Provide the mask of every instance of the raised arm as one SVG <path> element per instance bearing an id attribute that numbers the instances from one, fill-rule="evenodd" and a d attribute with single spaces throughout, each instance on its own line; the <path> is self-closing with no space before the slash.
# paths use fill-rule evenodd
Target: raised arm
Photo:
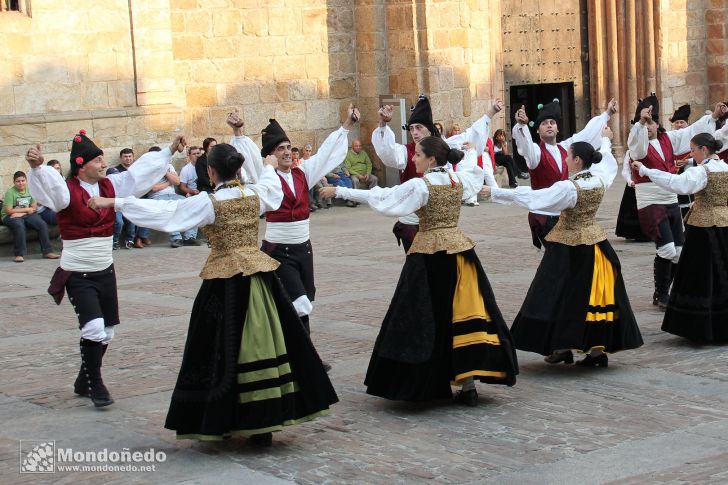
<path id="1" fill-rule="evenodd" d="M 706 114 L 697 121 L 685 128 L 666 132 L 667 135 L 671 142 L 675 154 L 682 154 L 690 151 L 690 140 L 696 135 L 702 133 L 713 133 L 715 130 L 715 118 L 710 114 Z"/>
<path id="2" fill-rule="evenodd" d="M 581 141 L 590 143 L 595 149 L 600 150 L 602 133 L 603 128 L 608 124 L 610 117 L 618 111 L 618 102 L 613 98 L 608 102 L 606 110 L 601 114 L 591 119 L 583 129 L 575 134 L 571 137 L 559 143 L 566 151 L 572 143 Z"/>
<path id="3" fill-rule="evenodd" d="M 406 168 L 408 160 L 406 146 L 396 143 L 395 134 L 387 124 L 391 120 L 393 110 L 392 106 L 387 105 L 380 108 L 378 112 L 379 118 L 379 126 L 373 131 L 371 139 L 375 152 L 385 166 L 402 170 Z"/>
<path id="4" fill-rule="evenodd" d="M 540 164 L 541 151 L 539 146 L 534 143 L 530 131 L 527 126 L 528 122 L 528 118 L 525 112 L 525 106 L 521 106 L 516 113 L 516 124 L 512 130 L 512 137 L 516 144 L 516 148 L 518 152 L 526 161 L 528 168 L 532 170 L 536 168 Z"/>
<path id="5" fill-rule="evenodd" d="M 169 147 L 157 152 L 147 152 L 131 165 L 127 171 L 107 176 L 113 184 L 116 196 L 120 198 L 131 196 L 140 197 L 149 192 L 153 185 L 166 175 L 168 167 L 174 153 L 183 150 L 186 143 L 183 135 L 177 135 Z"/>
<path id="6" fill-rule="evenodd" d="M 243 134 L 244 123 L 240 117 L 238 108 L 229 114 L 226 123 L 233 129 L 233 135 L 229 143 L 245 158 L 243 166 L 246 174 L 251 178 L 250 182 L 257 183 L 262 175 L 264 166 L 260 150 L 254 142 L 248 137 Z"/>
<path id="7" fill-rule="evenodd" d="M 58 212 L 66 208 L 70 202 L 70 193 L 66 183 L 58 171 L 51 167 L 44 165 L 44 158 L 39 143 L 28 149 L 26 153 L 26 160 L 30 167 L 28 175 L 28 184 L 29 190 L 35 199 L 42 205 L 56 212 Z"/>
<path id="8" fill-rule="evenodd" d="M 490 135 L 490 127 L 492 118 L 503 109 L 504 105 L 503 101 L 499 99 L 494 99 L 486 114 L 479 119 L 470 127 L 464 132 L 446 139 L 446 141 L 450 147 L 459 149 L 466 143 L 470 143 L 475 149 L 477 153 L 483 153 L 486 149 L 487 140 Z"/>
<path id="9" fill-rule="evenodd" d="M 601 145 L 599 151 L 602 156 L 601 162 L 596 164 L 592 164 L 589 171 L 595 176 L 599 178 L 604 186 L 605 190 L 611 186 L 615 179 L 618 171 L 618 165 L 616 160 L 611 151 L 611 140 L 609 136 L 603 136 L 601 140 Z M 608 131 L 611 135 L 611 130 Z"/>
<path id="10" fill-rule="evenodd" d="M 632 174 L 630 153 L 628 150 L 625 154 L 623 161 L 621 173 L 622 176 L 628 185 L 632 187 L 634 186 L 632 179 Z"/>
<path id="11" fill-rule="evenodd" d="M 641 121 L 634 124 L 631 129 L 628 138 L 628 149 L 632 160 L 640 160 L 646 158 L 649 144 L 648 132 L 647 128 Z"/>

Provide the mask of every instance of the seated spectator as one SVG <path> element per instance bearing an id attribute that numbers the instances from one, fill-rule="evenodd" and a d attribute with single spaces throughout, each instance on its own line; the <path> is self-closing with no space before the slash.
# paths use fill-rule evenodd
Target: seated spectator
<path id="1" fill-rule="evenodd" d="M 57 225 L 56 213 L 52 210 L 42 205 L 38 204 L 38 208 L 37 213 L 45 221 L 47 225 L 52 226 Z M 61 165 L 59 161 L 55 159 L 48 161 L 46 166 L 50 166 L 54 168 L 62 175 L 62 169 Z"/>
<path id="2" fill-rule="evenodd" d="M 319 195 L 319 191 L 322 187 L 330 185 L 324 176 L 319 182 L 314 185 L 309 191 L 309 208 L 310 212 L 314 212 L 319 208 L 323 208 L 324 204 L 327 209 L 331 207 L 332 203 L 330 200 L 326 200 L 323 204 Z M 297 165 L 294 162 L 294 166 L 299 166 L 306 160 L 308 160 L 312 155 L 312 144 L 305 144 L 302 154 L 302 159 L 299 160 Z"/>
<path id="3" fill-rule="evenodd" d="M 350 175 L 354 189 L 371 189 L 377 185 L 378 181 L 377 177 L 372 174 L 372 163 L 366 151 L 362 149 L 361 140 L 355 139 L 343 163 L 345 169 Z M 347 206 L 354 207 L 359 204 L 355 202 L 347 201 Z"/>
<path id="4" fill-rule="evenodd" d="M 509 187 L 514 188 L 518 186 L 516 177 L 528 178 L 527 173 L 525 177 L 521 174 L 520 174 L 513 159 L 509 154 L 509 148 L 506 139 L 505 131 L 503 129 L 499 129 L 494 133 L 493 140 L 493 147 L 495 155 L 495 162 L 497 166 L 503 166 L 507 171 Z"/>
<path id="5" fill-rule="evenodd" d="M 458 135 L 461 133 L 461 129 L 459 124 L 455 123 L 456 124 L 453 124 L 449 134 L 448 134 L 447 138 L 449 138 L 453 136 Z"/>
<path id="6" fill-rule="evenodd" d="M 53 252 L 46 223 L 37 213 L 37 203 L 28 190 L 26 173 L 19 171 L 13 175 L 14 185 L 6 191 L 0 215 L 4 224 L 12 231 L 14 239 L 14 262 L 23 263 L 26 252 L 26 226 L 32 228 L 37 231 L 43 257 L 47 259 L 56 259 L 61 256 Z"/>
<path id="7" fill-rule="evenodd" d="M 327 181 L 330 186 L 350 188 L 353 188 L 353 183 L 350 175 L 342 163 L 326 176 Z"/>
<path id="8" fill-rule="evenodd" d="M 176 193 L 175 188 L 180 182 L 180 178 L 172 165 L 169 165 L 168 171 L 162 179 L 152 187 L 151 191 L 144 197 L 157 200 L 175 200 L 184 199 L 185 197 Z M 199 246 L 200 242 L 196 238 L 197 228 L 184 231 L 184 236 L 179 232 L 173 232 L 169 234 L 171 248 L 178 248 L 182 246 Z M 148 151 L 159 151 L 158 147 L 153 147 Z"/>
<path id="9" fill-rule="evenodd" d="M 126 249 L 130 249 L 134 247 L 141 248 L 145 247 L 140 237 L 137 241 L 137 227 L 129 221 L 123 218 L 121 212 L 117 212 L 115 218 L 112 249 L 116 250 L 120 248 L 120 238 L 123 230 L 126 235 L 123 247 Z M 119 156 L 120 163 L 113 167 L 107 168 L 107 175 L 126 171 L 134 162 L 134 154 L 132 148 L 125 148 L 120 151 Z M 147 235 L 146 240 L 151 243 Z"/>

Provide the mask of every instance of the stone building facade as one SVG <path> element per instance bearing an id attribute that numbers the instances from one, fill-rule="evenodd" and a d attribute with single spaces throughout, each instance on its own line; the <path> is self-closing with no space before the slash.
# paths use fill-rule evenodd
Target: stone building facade
<path id="1" fill-rule="evenodd" d="M 10 186 L 13 171 L 27 167 L 22 157 L 28 145 L 39 142 L 47 153 L 67 163 L 71 137 L 82 127 L 106 150 L 109 163 L 116 163 L 118 150 L 129 145 L 139 153 L 182 130 L 197 145 L 206 135 L 226 139 L 225 115 L 235 106 L 241 109 L 248 133 L 255 136 L 272 116 L 287 129 L 295 145 L 318 144 L 340 121 L 347 104 L 353 101 L 362 111 L 361 135 L 366 143 L 373 128 L 381 95 L 394 94 L 413 102 L 419 92 L 430 93 L 436 118 L 448 126 L 455 121 L 465 126 L 483 113 L 491 96 L 503 97 L 512 113 L 517 92 L 544 93 L 540 86 L 551 83 L 574 97 L 573 130 L 578 128 L 614 94 L 621 99 L 625 114 L 617 120 L 619 137 L 625 136 L 636 97 L 655 90 L 663 101 L 663 122 L 673 107 L 689 101 L 697 114 L 718 100 L 728 99 L 728 34 L 728 0 L 270 0 L 263 2 L 255 0 L 24 0 L 22 11 L 0 11 L 0 47 L 5 54 L 0 61 L 0 191 Z M 507 115 L 497 120 L 497 125 L 509 127 Z"/>

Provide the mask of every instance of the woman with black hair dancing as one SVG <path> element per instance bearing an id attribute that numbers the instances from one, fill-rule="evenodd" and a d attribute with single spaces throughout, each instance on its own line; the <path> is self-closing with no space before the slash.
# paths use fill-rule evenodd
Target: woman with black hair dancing
<path id="1" fill-rule="evenodd" d="M 462 151 L 450 148 L 440 137 L 429 136 L 422 139 L 415 145 L 413 160 L 419 173 L 424 173 L 423 178 L 413 178 L 396 187 L 356 190 L 339 187 L 321 189 L 325 197 L 336 197 L 368 203 L 374 210 L 388 216 L 401 216 L 417 212 L 420 228 L 409 249 L 396 290 L 376 341 L 365 380 L 368 393 L 394 400 L 421 401 L 452 397 L 451 383 L 463 385 L 456 400 L 470 406 L 476 406 L 478 399 L 474 379 L 485 383 L 514 385 L 518 371 L 517 361 L 510 335 L 496 303 L 492 289 L 474 250 L 475 243 L 457 227 L 462 201 L 477 193 L 481 185 L 469 176 L 477 156 L 474 149 L 468 150 L 468 159 L 458 167 L 458 172 L 444 168 L 447 163 L 456 164 L 465 157 Z"/>
<path id="2" fill-rule="evenodd" d="M 690 153 L 697 166 L 687 168 L 684 172 L 678 175 L 648 168 L 640 162 L 633 162 L 631 166 L 658 186 L 672 192 L 685 195 L 695 194 L 695 202 L 686 217 L 685 244 L 678 263 L 662 326 L 663 331 L 703 343 L 728 342 L 728 205 L 728 165 L 716 156 L 724 144 L 707 133 L 700 133 L 690 140 Z"/>
<path id="3" fill-rule="evenodd" d="M 93 198 L 88 205 L 93 208 L 113 207 L 136 224 L 166 232 L 204 226 L 212 248 L 201 274 L 203 282 L 194 303 L 182 363 L 165 426 L 176 431 L 179 439 L 217 440 L 234 436 L 247 436 L 260 445 L 270 445 L 273 431 L 327 414 L 329 406 L 338 400 L 320 359 L 275 272 L 279 263 L 258 249 L 258 215 L 280 206 L 283 197 L 280 178 L 275 174 L 276 157 L 266 157 L 267 166 L 254 171 L 259 175 L 256 185 L 242 185 L 236 176 L 245 159 L 229 144 L 218 144 L 208 155 L 208 173 L 216 191 L 173 201 L 128 198 L 118 199 Z"/>
<path id="4" fill-rule="evenodd" d="M 585 353 L 586 357 L 576 364 L 583 366 L 608 367 L 608 353 L 640 347 L 643 342 L 630 305 L 620 270 L 620 263 L 603 230 L 594 220 L 605 191 L 612 184 L 617 172 L 617 164 L 611 152 L 611 130 L 605 127 L 600 151 L 596 151 L 588 142 L 574 142 L 568 149 L 566 161 L 572 178 L 557 182 L 548 188 L 536 190 L 526 187 L 511 190 L 483 188 L 481 194 L 492 197 L 493 201 L 505 204 L 513 203 L 531 210 L 547 210 L 561 213 L 557 224 L 546 237 L 546 250 L 524 302 L 511 328 L 517 349 L 543 354 L 547 363 L 573 363 L 573 350 Z"/>

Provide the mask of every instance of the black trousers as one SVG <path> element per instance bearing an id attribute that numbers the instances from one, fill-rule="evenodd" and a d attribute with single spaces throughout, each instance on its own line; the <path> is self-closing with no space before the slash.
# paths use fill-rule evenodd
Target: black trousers
<path id="1" fill-rule="evenodd" d="M 104 326 L 114 326 L 120 323 L 119 316 L 116 278 L 113 264 L 106 269 L 95 272 L 72 272 L 66 283 L 66 291 L 77 315 L 79 323 L 79 328 L 83 328 L 86 323 L 97 318 L 104 318 Z"/>
<path id="2" fill-rule="evenodd" d="M 312 303 L 314 301 L 316 289 L 314 281 L 313 255 L 310 240 L 300 244 L 274 243 L 263 240 L 261 250 L 278 261 L 280 265 L 276 272 L 292 302 L 305 294 Z"/>

